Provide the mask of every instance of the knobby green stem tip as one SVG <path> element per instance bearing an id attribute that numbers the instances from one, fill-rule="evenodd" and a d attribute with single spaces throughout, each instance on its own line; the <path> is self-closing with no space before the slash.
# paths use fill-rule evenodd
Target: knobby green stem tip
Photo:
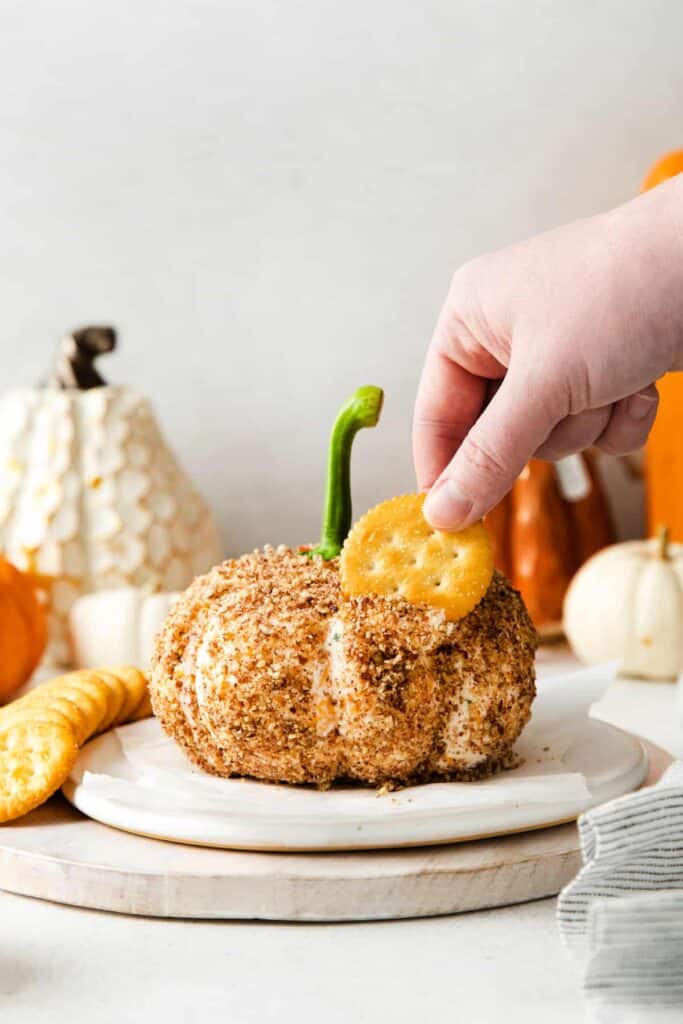
<path id="1" fill-rule="evenodd" d="M 341 409 L 333 426 L 329 444 L 326 488 L 320 544 L 302 553 L 310 557 L 318 555 L 327 560 L 337 557 L 351 526 L 352 514 L 350 474 L 351 449 L 356 433 L 363 428 L 377 426 L 384 398 L 382 389 L 375 386 L 365 386 L 359 388 L 346 402 Z"/>

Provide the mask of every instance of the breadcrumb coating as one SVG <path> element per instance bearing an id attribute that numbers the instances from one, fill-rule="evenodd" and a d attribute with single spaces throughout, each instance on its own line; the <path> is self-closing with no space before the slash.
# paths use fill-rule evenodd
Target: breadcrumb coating
<path id="1" fill-rule="evenodd" d="M 442 612 L 395 597 L 342 595 L 337 560 L 309 559 L 288 548 L 267 548 L 222 564 L 196 580 L 176 604 L 157 638 L 150 683 L 152 706 L 165 731 L 178 741 L 194 763 L 213 774 L 328 786 L 335 780 L 354 780 L 370 785 L 401 784 L 442 778 L 476 779 L 511 763 L 513 745 L 528 720 L 535 691 L 534 656 L 537 636 L 521 599 L 503 576 L 496 572 L 486 594 L 473 611 L 459 621 L 447 622 Z"/>

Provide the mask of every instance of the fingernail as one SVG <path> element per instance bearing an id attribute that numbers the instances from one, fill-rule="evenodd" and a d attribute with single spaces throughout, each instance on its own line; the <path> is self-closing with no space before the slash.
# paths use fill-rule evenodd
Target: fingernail
<path id="1" fill-rule="evenodd" d="M 627 408 L 629 416 L 634 420 L 638 421 L 646 419 L 652 412 L 654 406 L 657 402 L 657 393 L 645 393 L 641 392 L 630 397 Z"/>
<path id="2" fill-rule="evenodd" d="M 438 529 L 451 530 L 458 529 L 472 510 L 473 503 L 462 494 L 452 479 L 446 478 L 435 485 L 429 493 L 425 501 L 424 508 L 425 516 L 432 526 Z"/>

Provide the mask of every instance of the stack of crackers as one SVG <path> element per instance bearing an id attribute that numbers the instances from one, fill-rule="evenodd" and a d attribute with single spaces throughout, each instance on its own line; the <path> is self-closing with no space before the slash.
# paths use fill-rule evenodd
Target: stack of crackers
<path id="1" fill-rule="evenodd" d="M 0 822 L 10 821 L 31 811 L 48 799 L 68 778 L 81 746 L 94 736 L 111 728 L 152 715 L 145 675 L 132 665 L 93 671 L 85 670 L 68 673 L 38 686 L 0 710 Z"/>

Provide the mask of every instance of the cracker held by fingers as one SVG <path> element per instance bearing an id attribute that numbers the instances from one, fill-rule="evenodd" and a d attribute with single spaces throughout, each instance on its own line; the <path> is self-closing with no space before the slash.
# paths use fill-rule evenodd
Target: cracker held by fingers
<path id="1" fill-rule="evenodd" d="M 458 532 L 450 533 L 432 528 L 423 516 L 424 494 L 409 494 L 386 501 L 367 512 L 354 526 L 344 544 L 340 561 L 340 571 L 343 591 L 349 595 L 375 594 L 400 596 L 410 603 L 423 603 L 444 611 L 447 619 L 454 621 L 469 613 L 483 597 L 489 587 L 493 573 L 493 560 L 491 544 L 485 528 L 479 523 Z"/>
<path id="2" fill-rule="evenodd" d="M 408 783 L 443 778 L 474 779 L 511 764 L 514 744 L 528 719 L 533 698 L 536 635 L 520 597 L 500 574 L 492 572 L 490 544 L 481 526 L 453 535 L 433 531 L 422 517 L 420 495 L 396 499 L 367 514 L 352 531 L 339 559 L 351 522 L 349 467 L 352 440 L 359 430 L 378 422 L 382 394 L 379 388 L 360 388 L 344 405 L 332 430 L 322 534 L 318 545 L 297 550 L 270 546 L 219 565 L 193 583 L 175 604 L 156 640 L 149 691 L 156 716 L 193 762 L 213 774 L 327 786 L 339 779 L 374 785 Z M 378 530 L 375 555 L 386 563 L 380 570 L 391 578 L 385 589 L 368 586 L 364 568 L 373 515 Z M 363 577 L 363 585 L 353 590 L 354 570 Z"/>

